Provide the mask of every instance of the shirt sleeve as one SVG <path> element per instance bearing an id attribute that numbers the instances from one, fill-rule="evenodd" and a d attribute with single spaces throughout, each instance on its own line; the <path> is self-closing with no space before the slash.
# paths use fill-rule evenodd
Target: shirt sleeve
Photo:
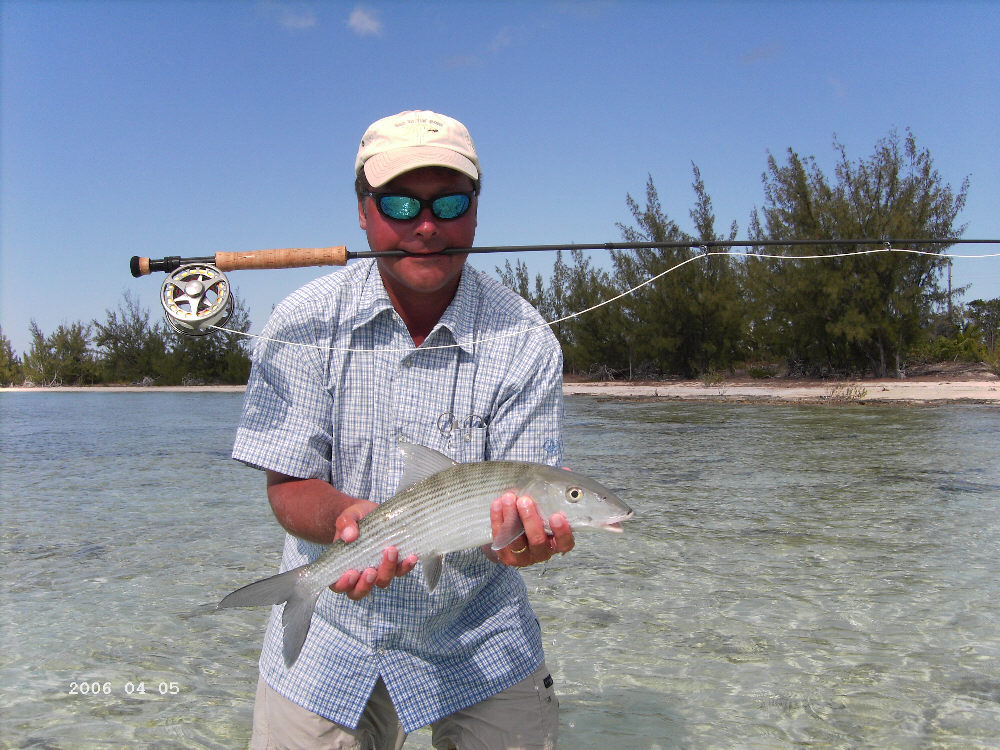
<path id="1" fill-rule="evenodd" d="M 255 468 L 271 470 L 294 477 L 329 479 L 332 446 L 331 423 L 332 398 L 326 382 L 328 354 L 319 343 L 331 341 L 331 337 L 317 330 L 317 318 L 284 310 L 280 306 L 271 317 L 262 335 L 273 340 L 262 339 L 255 349 L 240 422 L 237 430 L 232 457 Z"/>

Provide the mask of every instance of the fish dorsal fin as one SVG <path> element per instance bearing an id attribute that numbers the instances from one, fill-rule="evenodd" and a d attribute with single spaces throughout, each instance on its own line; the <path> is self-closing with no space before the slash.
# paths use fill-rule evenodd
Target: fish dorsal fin
<path id="1" fill-rule="evenodd" d="M 404 469 L 397 492 L 405 489 L 439 472 L 457 465 L 457 463 L 447 456 L 437 451 L 417 444 L 406 442 L 399 442 L 399 449 L 404 458 Z"/>

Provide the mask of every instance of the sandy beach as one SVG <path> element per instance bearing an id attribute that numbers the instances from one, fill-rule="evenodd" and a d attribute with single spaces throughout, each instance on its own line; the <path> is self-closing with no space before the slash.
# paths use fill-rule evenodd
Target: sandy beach
<path id="1" fill-rule="evenodd" d="M 706 401 L 744 403 L 919 404 L 963 403 L 1000 404 L 1000 379 L 983 367 L 960 367 L 941 365 L 902 379 L 841 379 L 819 380 L 788 378 L 752 379 L 732 377 L 714 382 L 695 380 L 575 382 L 568 378 L 564 384 L 564 394 L 626 400 L 653 400 Z M 150 386 L 34 387 L 1 388 L 0 392 L 54 393 L 58 392 L 149 393 L 176 392 L 243 392 L 244 386 Z"/>
<path id="2" fill-rule="evenodd" d="M 718 380 L 686 380 L 643 382 L 617 382 L 603 383 L 567 381 L 563 388 L 566 395 L 587 395 L 617 399 L 707 401 L 746 403 L 913 404 L 967 403 L 1000 404 L 1000 379 L 983 364 L 939 363 L 914 368 L 906 378 L 811 379 L 801 378 L 780 378 L 756 379 L 734 376 Z"/>
<path id="3" fill-rule="evenodd" d="M 940 404 L 950 402 L 1000 404 L 1000 382 L 995 378 L 991 380 L 947 381 L 876 380 L 828 381 L 775 381 L 729 380 L 709 385 L 696 381 L 685 381 L 646 383 L 568 383 L 563 386 L 565 395 L 586 395 L 616 399 L 700 401 L 750 403 L 860 403 Z"/>

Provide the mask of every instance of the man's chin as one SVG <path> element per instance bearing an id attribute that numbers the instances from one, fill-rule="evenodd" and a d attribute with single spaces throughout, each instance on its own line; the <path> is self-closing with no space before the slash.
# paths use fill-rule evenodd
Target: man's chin
<path id="1" fill-rule="evenodd" d="M 419 256 L 413 255 L 392 260 L 398 261 L 386 265 L 381 259 L 383 277 L 389 276 L 394 283 L 405 287 L 412 292 L 424 294 L 433 294 L 441 291 L 456 283 L 462 272 L 463 264 L 456 265 L 454 256 L 431 255 Z"/>

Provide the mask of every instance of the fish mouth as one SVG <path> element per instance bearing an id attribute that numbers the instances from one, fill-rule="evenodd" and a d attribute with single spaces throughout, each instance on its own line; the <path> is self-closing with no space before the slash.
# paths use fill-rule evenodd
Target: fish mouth
<path id="1" fill-rule="evenodd" d="M 631 519 L 634 515 L 634 511 L 630 510 L 626 513 L 606 519 L 600 524 L 600 528 L 604 530 L 622 534 L 623 530 L 621 522 Z"/>

